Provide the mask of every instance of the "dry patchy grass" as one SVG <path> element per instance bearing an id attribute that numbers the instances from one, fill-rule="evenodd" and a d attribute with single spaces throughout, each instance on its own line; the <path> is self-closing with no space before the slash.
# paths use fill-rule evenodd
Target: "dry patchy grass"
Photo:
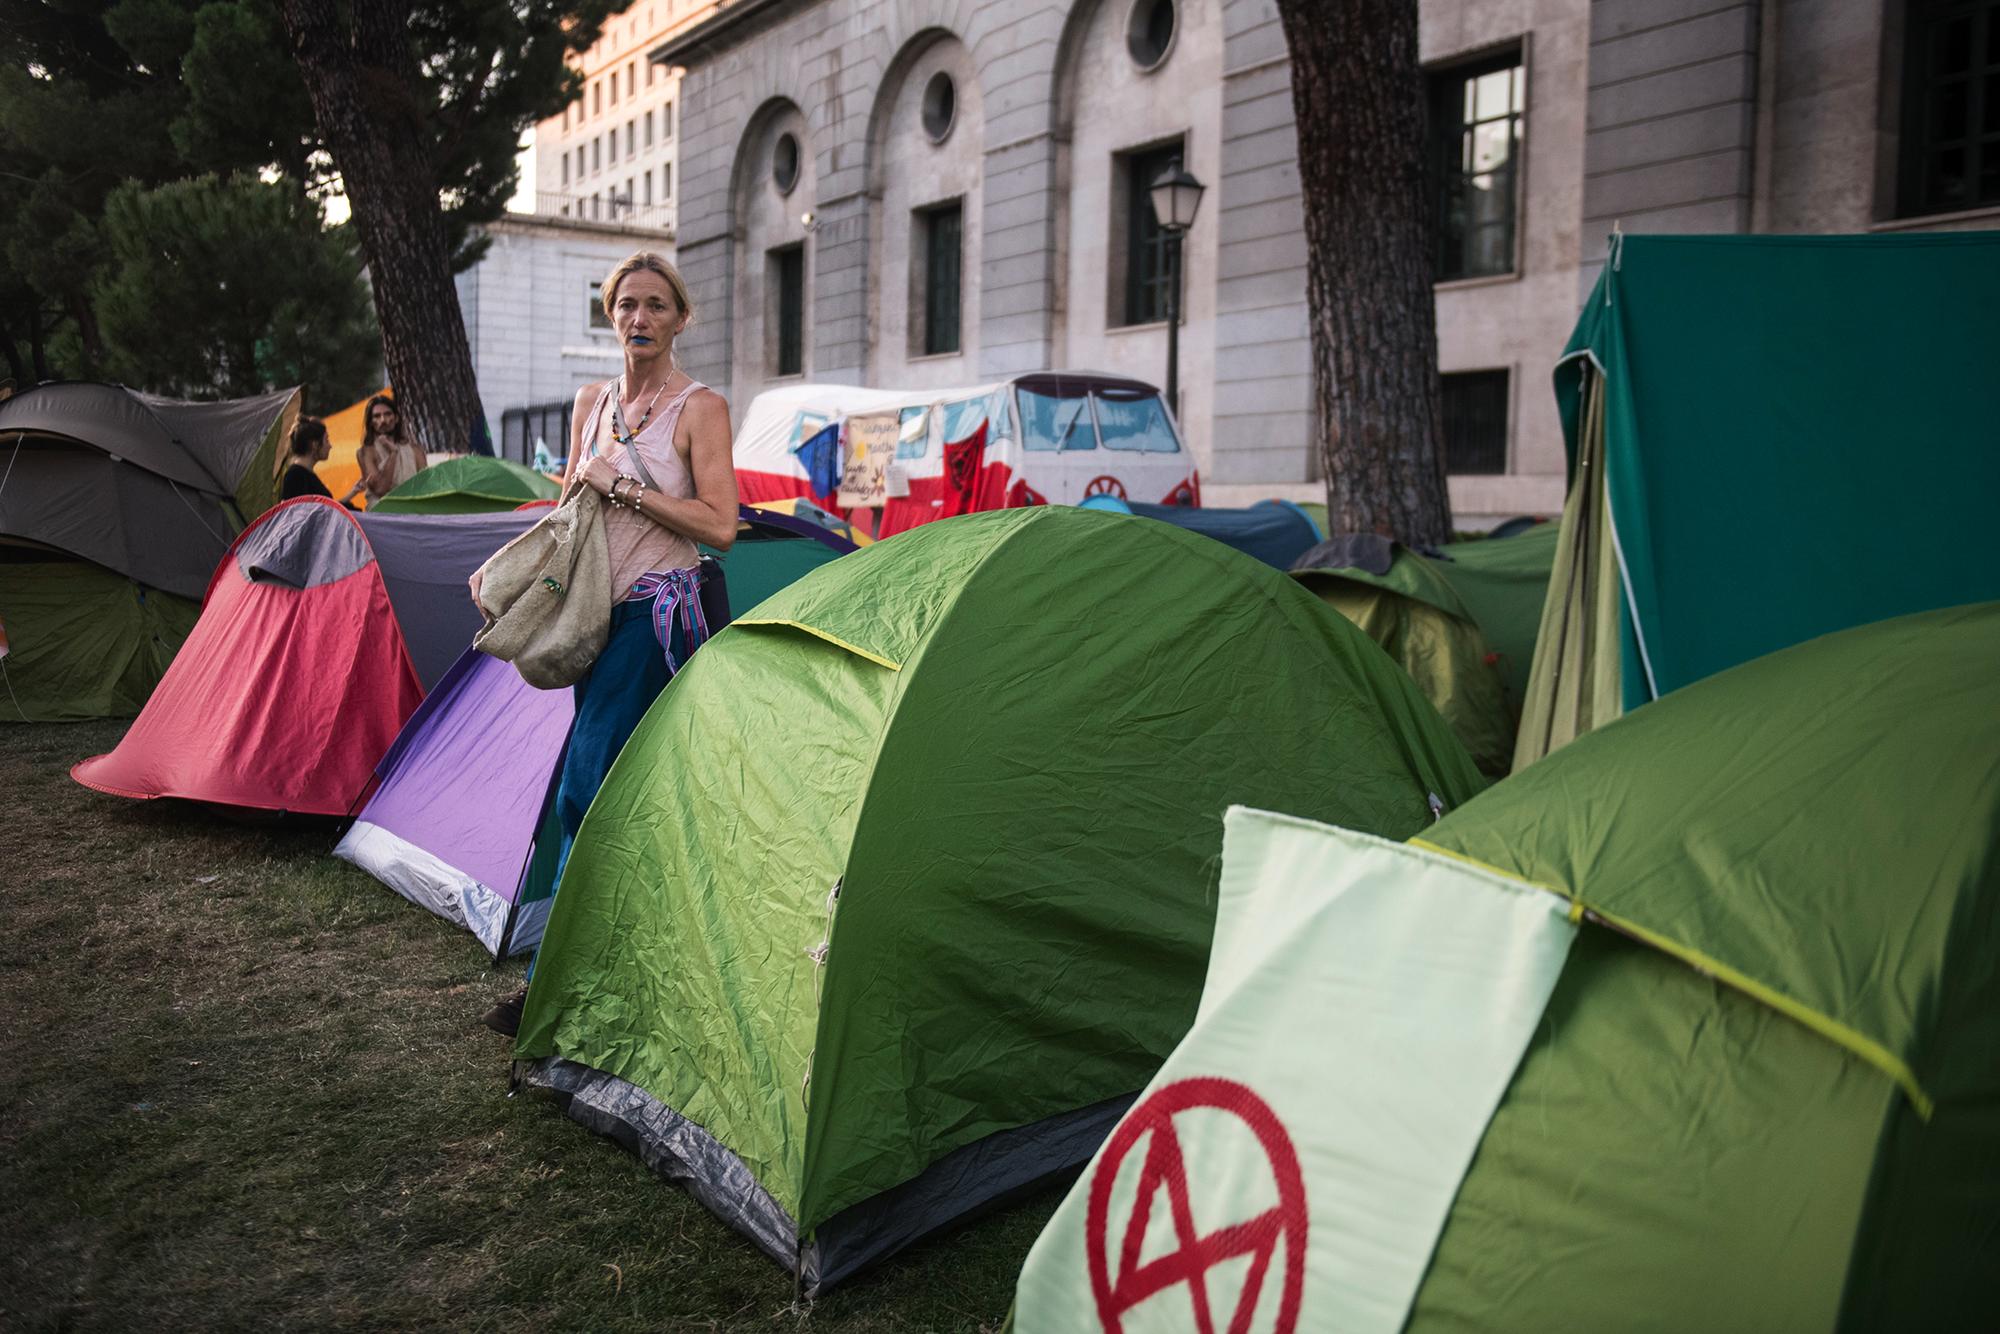
<path id="1" fill-rule="evenodd" d="M 329 855 L 338 831 L 330 822 L 237 822 L 196 806 L 105 798 L 68 780 L 68 766 L 115 743 L 125 724 L 0 726 L 0 885 L 0 1328 L 45 1331 L 147 1328 L 429 1329 L 972 1330 L 999 1323 L 1022 1256 L 1056 1201 L 1045 1195 L 907 1253 L 805 1311 L 793 1307 L 790 1279 L 695 1203 L 537 1097 L 507 1098 L 505 1045 L 475 1018 L 493 996 L 518 983 L 520 964 L 493 969 L 476 942 Z"/>

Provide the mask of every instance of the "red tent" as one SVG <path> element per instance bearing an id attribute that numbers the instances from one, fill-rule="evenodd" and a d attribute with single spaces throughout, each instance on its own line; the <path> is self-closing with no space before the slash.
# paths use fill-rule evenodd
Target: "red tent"
<path id="1" fill-rule="evenodd" d="M 427 690 L 470 640 L 478 622 L 464 580 L 493 550 L 532 521 L 532 515 L 356 515 L 326 499 L 307 497 L 279 504 L 240 534 L 210 580 L 199 621 L 117 749 L 74 766 L 72 777 L 97 791 L 134 798 L 174 797 L 253 808 L 327 815 L 348 815 L 367 794 L 376 764 Z"/>

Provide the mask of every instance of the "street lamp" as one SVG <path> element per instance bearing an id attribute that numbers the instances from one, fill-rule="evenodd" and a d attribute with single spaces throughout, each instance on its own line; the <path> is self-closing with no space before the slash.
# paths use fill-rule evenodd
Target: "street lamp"
<path id="1" fill-rule="evenodd" d="M 1156 179 L 1148 191 L 1157 225 L 1171 242 L 1171 271 L 1167 296 L 1168 352 L 1166 398 L 1177 422 L 1179 414 L 1178 389 L 1178 336 L 1180 291 L 1182 283 L 1182 239 L 1193 223 L 1205 187 L 1182 167 L 1177 166 Z"/>

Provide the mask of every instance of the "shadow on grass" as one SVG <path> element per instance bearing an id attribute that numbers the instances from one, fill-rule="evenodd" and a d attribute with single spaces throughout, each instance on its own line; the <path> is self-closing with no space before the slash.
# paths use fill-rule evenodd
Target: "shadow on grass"
<path id="1" fill-rule="evenodd" d="M 122 1330 L 164 1326 L 320 1329 L 673 1329 L 974 1330 L 999 1323 L 1021 1260 L 1060 1196 L 1053 1190 L 915 1248 L 803 1311 L 793 1309 L 790 1278 L 684 1194 L 658 1181 L 634 1157 L 566 1120 L 550 1101 L 506 1095 L 506 1046 L 476 1019 L 495 996 L 519 985 L 520 962 L 494 967 L 476 941 L 330 855 L 340 824 L 297 817 L 248 822 L 188 803 L 122 801 L 69 780 L 69 765 L 114 746 L 124 722 L 0 726 L 0 786 L 13 806 L 0 829 L 5 892 L 0 952 L 0 1329 Z"/>

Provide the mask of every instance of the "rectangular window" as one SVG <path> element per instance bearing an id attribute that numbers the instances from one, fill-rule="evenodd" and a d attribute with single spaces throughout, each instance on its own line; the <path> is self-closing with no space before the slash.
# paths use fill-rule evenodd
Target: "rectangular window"
<path id="1" fill-rule="evenodd" d="M 662 105 L 662 138 L 671 137 L 673 130 L 673 114 L 674 106 L 671 100 Z"/>
<path id="2" fill-rule="evenodd" d="M 594 116 L 602 113 L 602 96 L 603 90 L 601 81 L 592 85 L 592 112 Z"/>
<path id="3" fill-rule="evenodd" d="M 644 142 L 646 147 L 651 148 L 654 142 L 654 114 L 653 110 L 647 110 L 644 120 Z"/>
<path id="4" fill-rule="evenodd" d="M 1446 472 L 1453 475 L 1506 473 L 1508 425 L 1509 372 L 1505 369 L 1445 374 L 1441 376 Z"/>
<path id="5" fill-rule="evenodd" d="M 618 73 L 614 70 L 609 77 L 609 102 L 612 106 L 616 106 L 619 100 L 618 87 Z"/>
<path id="6" fill-rule="evenodd" d="M 653 175 L 650 170 L 642 175 L 644 199 L 644 204 L 649 207 L 653 204 Z"/>
<path id="7" fill-rule="evenodd" d="M 623 198 L 623 205 L 628 212 L 633 209 L 637 198 L 634 179 L 628 177 L 626 188 Z"/>
<path id="8" fill-rule="evenodd" d="M 626 127 L 625 150 L 628 158 L 634 155 L 636 148 L 636 121 L 628 120 Z"/>
<path id="9" fill-rule="evenodd" d="M 1525 71 L 1517 50 L 1428 74 L 1430 185 L 1436 228 L 1435 281 L 1445 281 L 1510 273 L 1514 270 L 1518 166 L 1524 129 Z"/>
<path id="10" fill-rule="evenodd" d="M 1179 242 L 1160 228 L 1152 206 L 1150 188 L 1160 176 L 1179 169 L 1183 159 L 1182 145 L 1178 142 L 1154 148 L 1118 155 L 1119 175 L 1124 195 L 1124 275 L 1122 309 L 1118 324 L 1133 325 L 1166 320 L 1169 288 L 1176 272 Z"/>
<path id="11" fill-rule="evenodd" d="M 662 168 L 662 185 L 661 194 L 663 200 L 671 200 L 673 196 L 673 162 L 666 162 Z"/>
<path id="12" fill-rule="evenodd" d="M 589 304 L 587 318 L 587 327 L 596 330 L 611 330 L 613 326 L 609 316 L 605 313 L 601 298 L 601 284 L 593 281 L 589 286 Z"/>
<path id="13" fill-rule="evenodd" d="M 629 94 L 636 95 L 638 85 L 636 75 L 636 66 L 635 62 L 628 61 L 626 86 Z"/>
<path id="14" fill-rule="evenodd" d="M 618 134 L 615 127 L 606 134 L 607 146 L 607 161 L 614 166 L 618 159 Z"/>
<path id="15" fill-rule="evenodd" d="M 593 172 L 601 170 L 602 166 L 601 153 L 601 140 L 594 138 L 591 142 L 591 148 L 592 168 Z"/>
<path id="16" fill-rule="evenodd" d="M 922 354 L 935 355 L 960 351 L 963 202 L 957 201 L 918 211 L 916 230 L 923 246 Z"/>
<path id="17" fill-rule="evenodd" d="M 566 152 L 561 155 L 561 184 L 566 187 L 569 183 L 570 173 L 570 164 L 568 155 Z"/>
<path id="18" fill-rule="evenodd" d="M 1899 142 L 1899 215 L 1914 216 L 1970 210 L 2000 202 L 2000 0 L 1913 0 L 1909 7 L 1904 47 L 1903 104 Z"/>
<path id="19" fill-rule="evenodd" d="M 803 245 L 793 245 L 768 251 L 769 282 L 774 297 L 775 339 L 775 374 L 781 376 L 803 374 L 804 295 L 805 285 Z"/>

